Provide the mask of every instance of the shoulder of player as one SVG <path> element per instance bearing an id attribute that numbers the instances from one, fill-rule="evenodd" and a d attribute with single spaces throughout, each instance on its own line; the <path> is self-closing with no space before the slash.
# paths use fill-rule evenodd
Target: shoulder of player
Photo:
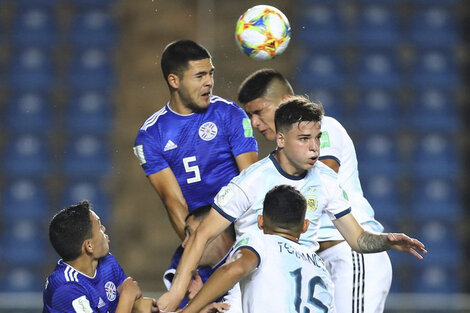
<path id="1" fill-rule="evenodd" d="M 73 286 L 81 286 L 80 281 L 80 277 L 82 274 L 71 266 L 60 261 L 55 270 L 51 273 L 47 279 L 48 280 L 48 284 L 56 286 L 56 289 L 61 288 L 65 288 L 65 289 L 69 288 Z"/>
<path id="2" fill-rule="evenodd" d="M 219 109 L 219 108 L 229 112 L 234 111 L 243 111 L 234 101 L 228 100 L 218 96 L 214 95 L 211 98 L 210 102 L 213 109 Z"/>
<path id="3" fill-rule="evenodd" d="M 321 123 L 322 129 L 322 131 L 334 131 L 345 130 L 345 129 L 341 123 L 339 121 L 332 117 L 328 116 L 324 116 L 322 119 L 322 125 Z"/>
<path id="4" fill-rule="evenodd" d="M 234 177 L 232 181 L 238 185 L 244 185 L 259 184 L 259 179 L 265 177 L 266 171 L 269 170 L 271 162 L 268 157 L 266 157 L 254 163 L 247 168 L 242 171 L 238 176 Z"/>
<path id="5" fill-rule="evenodd" d="M 148 129 L 153 127 L 160 121 L 161 123 L 162 118 L 168 111 L 168 109 L 166 105 L 159 110 L 148 117 L 143 124 L 140 129 L 140 131 L 148 131 Z"/>
<path id="6" fill-rule="evenodd" d="M 315 166 L 310 170 L 315 174 L 319 175 L 321 179 L 334 180 L 338 180 L 338 174 L 333 170 L 329 167 L 320 161 L 316 161 Z"/>

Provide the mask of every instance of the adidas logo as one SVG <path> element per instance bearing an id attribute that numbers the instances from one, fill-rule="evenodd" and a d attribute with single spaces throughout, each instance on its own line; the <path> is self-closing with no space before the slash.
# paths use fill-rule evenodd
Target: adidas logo
<path id="1" fill-rule="evenodd" d="M 101 297 L 99 297 L 98 308 L 100 308 L 106 305 L 106 304 Z"/>
<path id="2" fill-rule="evenodd" d="M 174 142 L 173 143 L 170 139 L 166 144 L 164 148 L 164 151 L 167 151 L 177 148 L 177 146 Z"/>

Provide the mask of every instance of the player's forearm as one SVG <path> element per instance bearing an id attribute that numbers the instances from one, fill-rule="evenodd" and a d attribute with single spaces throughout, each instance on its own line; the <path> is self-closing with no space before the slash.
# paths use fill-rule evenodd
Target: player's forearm
<path id="1" fill-rule="evenodd" d="M 173 228 L 182 241 L 185 237 L 184 226 L 185 228 L 185 219 L 189 212 L 186 203 L 182 203 L 175 199 L 164 199 L 163 201 L 165 205 L 169 218 Z"/>
<path id="2" fill-rule="evenodd" d="M 186 292 L 192 276 L 193 271 L 195 270 L 201 257 L 207 241 L 197 235 L 197 230 L 188 240 L 174 276 L 170 290 L 179 300 L 182 300 Z"/>
<path id="3" fill-rule="evenodd" d="M 184 309 L 182 313 L 194 313 L 198 312 L 217 298 L 224 294 L 238 282 L 247 274 L 239 268 L 237 268 L 236 264 L 230 263 L 219 268 L 209 279 L 204 285 L 203 287 Z"/>
<path id="4" fill-rule="evenodd" d="M 126 294 L 127 293 L 120 295 L 119 302 L 116 309 L 115 313 L 131 313 L 135 301 L 135 297 L 132 297 L 132 295 Z"/>
<path id="5" fill-rule="evenodd" d="M 375 233 L 371 233 L 367 231 L 363 231 L 357 240 L 357 248 L 358 246 L 357 252 L 364 253 L 372 253 L 384 251 L 388 250 L 392 247 L 388 239 L 387 234 Z"/>

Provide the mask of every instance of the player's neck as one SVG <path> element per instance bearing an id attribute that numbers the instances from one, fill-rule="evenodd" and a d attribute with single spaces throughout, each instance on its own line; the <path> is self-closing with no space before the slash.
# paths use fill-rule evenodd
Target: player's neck
<path id="1" fill-rule="evenodd" d="M 278 148 L 274 153 L 273 155 L 276 160 L 283 171 L 289 175 L 294 176 L 301 176 L 305 175 L 306 171 L 307 170 L 296 168 L 289 160 L 286 156 L 283 150 Z"/>
<path id="2" fill-rule="evenodd" d="M 192 108 L 187 105 L 184 104 L 181 99 L 177 93 L 176 93 L 174 94 L 173 94 L 169 102 L 169 106 L 172 111 L 178 114 L 183 115 L 189 115 L 195 113 L 195 112 Z"/>
<path id="3" fill-rule="evenodd" d="M 90 257 L 83 255 L 78 258 L 72 261 L 63 262 L 69 265 L 78 271 L 86 275 L 86 276 L 93 277 L 95 276 L 96 270 L 98 264 L 98 260 L 88 258 Z"/>
<path id="4" fill-rule="evenodd" d="M 287 231 L 275 230 L 266 230 L 265 228 L 264 233 L 266 234 L 277 235 L 283 237 L 292 241 L 298 242 L 300 234 L 293 234 Z"/>

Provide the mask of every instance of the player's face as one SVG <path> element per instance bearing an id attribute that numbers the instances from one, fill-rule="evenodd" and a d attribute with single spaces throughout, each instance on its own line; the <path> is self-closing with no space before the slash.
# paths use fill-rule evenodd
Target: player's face
<path id="1" fill-rule="evenodd" d="M 90 214 L 90 218 L 92 222 L 92 237 L 91 239 L 93 247 L 93 253 L 96 258 L 104 257 L 108 254 L 109 250 L 109 238 L 107 234 L 105 234 L 106 227 L 102 225 L 100 219 L 95 212 L 92 211 Z"/>
<path id="2" fill-rule="evenodd" d="M 294 123 L 286 134 L 280 133 L 277 134 L 277 143 L 281 153 L 285 156 L 283 163 L 281 166 L 286 172 L 292 175 L 301 175 L 307 170 L 313 167 L 318 159 L 320 151 L 321 124 L 318 122 L 302 122 L 298 123 Z"/>
<path id="3" fill-rule="evenodd" d="M 218 244 L 220 237 L 219 235 L 207 245 L 204 250 L 199 262 L 199 266 L 212 266 L 216 265 L 219 260 L 216 253 L 216 247 Z M 185 238 L 182 243 L 183 249 L 185 246 L 189 238 L 194 232 L 197 228 L 201 222 L 201 220 L 196 220 L 193 216 L 189 216 L 185 223 Z"/>
<path id="4" fill-rule="evenodd" d="M 178 94 L 184 106 L 185 106 L 193 112 L 199 111 L 208 107 L 210 103 L 210 98 L 212 94 L 212 90 L 214 83 L 214 68 L 210 58 L 194 61 L 188 61 L 188 67 L 183 74 L 179 81 Z"/>
<path id="5" fill-rule="evenodd" d="M 251 121 L 252 127 L 258 130 L 266 139 L 270 141 L 274 141 L 276 137 L 275 125 L 274 120 L 274 115 L 276 110 L 278 106 L 275 102 L 267 98 L 261 97 L 249 102 L 245 104 L 245 110 Z"/>

